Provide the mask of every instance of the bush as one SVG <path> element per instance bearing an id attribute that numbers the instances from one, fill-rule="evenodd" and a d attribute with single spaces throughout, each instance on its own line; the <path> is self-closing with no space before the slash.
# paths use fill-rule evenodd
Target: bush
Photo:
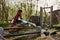
<path id="1" fill-rule="evenodd" d="M 8 27 L 10 23 L 0 23 L 0 27 Z"/>

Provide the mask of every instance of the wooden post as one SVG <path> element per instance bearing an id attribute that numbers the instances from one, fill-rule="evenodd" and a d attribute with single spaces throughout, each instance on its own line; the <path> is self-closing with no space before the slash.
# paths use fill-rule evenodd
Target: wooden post
<path id="1" fill-rule="evenodd" d="M 43 19 L 42 21 L 43 15 L 43 10 L 41 6 L 40 8 L 40 26 L 43 27 Z"/>
<path id="2" fill-rule="evenodd" d="M 53 12 L 52 14 L 53 10 L 53 6 L 51 6 L 51 10 L 50 21 L 50 28 L 53 24 L 52 25 L 52 20 Z"/>

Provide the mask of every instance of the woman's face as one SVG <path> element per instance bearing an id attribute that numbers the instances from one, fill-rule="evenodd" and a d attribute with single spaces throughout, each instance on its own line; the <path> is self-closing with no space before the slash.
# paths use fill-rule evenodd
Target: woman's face
<path id="1" fill-rule="evenodd" d="M 20 14 L 18 11 L 18 15 L 22 15 L 22 11 Z"/>

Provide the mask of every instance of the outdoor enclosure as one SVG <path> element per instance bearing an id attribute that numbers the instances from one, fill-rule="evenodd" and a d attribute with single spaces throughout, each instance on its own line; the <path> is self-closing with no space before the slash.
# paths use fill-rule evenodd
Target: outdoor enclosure
<path id="1" fill-rule="evenodd" d="M 7 37 L 9 36 L 13 38 L 10 38 L 11 40 L 15 38 L 17 38 L 16 40 L 19 38 L 19 40 L 22 38 L 22 40 L 25 40 L 25 39 L 23 39 L 24 38 L 26 37 L 26 40 L 29 40 L 30 39 L 30 40 L 32 39 L 33 40 L 34 39 L 35 40 L 36 39 L 36 40 L 41 40 L 42 39 L 42 40 L 48 39 L 49 40 L 49 38 L 52 40 L 54 39 L 55 40 L 56 39 L 56 40 L 60 40 L 59 38 L 60 38 L 60 1 L 59 0 L 0 0 L 0 27 L 4 27 L 2 28 L 2 32 L 1 33 L 3 32 L 4 33 L 5 32 L 7 35 L 3 36 L 3 37 L 6 37 L 7 36 Z M 11 21 L 16 15 L 19 9 L 21 9 L 24 12 L 22 14 L 23 15 L 23 20 L 26 20 L 27 22 L 29 22 L 29 23 L 26 24 L 19 24 L 19 26 L 17 28 L 8 28 L 10 25 L 11 23 Z M 47 37 L 47 38 L 45 38 L 46 36 L 44 34 L 45 31 L 47 31 L 47 30 L 51 32 Z M 13 29 L 13 32 L 11 33 L 8 32 L 9 29 L 11 29 L 12 30 Z M 55 35 L 53 33 L 55 32 L 56 33 L 57 32 L 57 34 Z M 19 31 L 15 31 L 15 29 L 18 30 L 19 29 Z M 36 38 L 39 36 L 39 39 Z M 39 35 L 35 37 L 35 35 Z M 30 25 L 30 22 L 31 22 L 31 25 Z M 53 35 L 51 35 L 52 33 Z M 42 37 L 44 37 L 43 39 Z M 51 29 L 50 29 L 51 26 Z M 53 32 L 53 31 L 55 31 Z M 22 37 L 24 37 L 22 38 Z M 6 39 L 7 40 L 7 38 Z M 34 23 L 34 24 L 33 23 Z M 32 25 L 33 24 L 33 25 Z M 34 25 L 34 26 L 33 25 Z M 59 31 L 58 30 L 59 30 Z M 4 31 L 4 32 L 3 31 Z M 44 31 L 44 32 L 43 31 Z M 42 35 L 42 36 L 41 35 Z M 18 37 L 19 36 L 19 37 Z M 51 38 L 52 38 L 52 39 Z M 9 39 L 8 40 L 9 40 Z"/>
<path id="2" fill-rule="evenodd" d="M 10 23 L 10 21 L 16 14 L 19 9 L 22 9 L 23 10 L 23 19 L 28 21 L 30 19 L 31 16 L 39 16 L 40 17 L 41 15 L 40 14 L 42 12 L 40 11 L 40 7 L 42 7 L 42 6 L 38 6 L 41 5 L 39 4 L 40 2 L 42 3 L 42 1 L 39 0 L 34 0 L 34 1 L 33 0 L 22 0 L 22 1 L 16 1 L 14 0 L 13 2 L 12 0 L 0 0 L 0 24 L 4 24 L 4 23 Z M 47 7 L 48 5 L 47 5 L 48 3 L 44 5 L 44 8 L 46 6 Z M 43 12 L 47 14 L 48 17 L 49 14 L 47 14 L 48 12 Z M 42 14 L 46 16 L 45 14 Z M 44 3 L 46 3 L 46 1 Z M 47 11 L 48 9 L 46 10 Z M 59 21 L 58 24 L 59 24 Z M 50 6 L 50 7 L 52 7 Z M 54 8 L 54 6 L 53 7 Z M 35 4 L 34 3 L 35 3 Z M 39 4 L 39 5 L 38 5 Z M 50 12 L 50 11 L 49 11 Z M 47 18 L 47 17 L 46 17 Z M 57 17 L 58 18 L 58 17 Z M 59 19 L 58 19 L 59 20 Z M 6 25 L 6 24 L 5 25 Z"/>

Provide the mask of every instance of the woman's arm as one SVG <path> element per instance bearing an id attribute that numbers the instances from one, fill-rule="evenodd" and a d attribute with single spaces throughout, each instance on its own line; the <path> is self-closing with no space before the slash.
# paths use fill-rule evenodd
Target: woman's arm
<path id="1" fill-rule="evenodd" d="M 24 18 L 22 16 L 22 13 L 19 17 L 20 17 L 20 19 Z"/>
<path id="2" fill-rule="evenodd" d="M 14 21 L 14 19 L 12 19 L 11 22 L 12 24 Z"/>

